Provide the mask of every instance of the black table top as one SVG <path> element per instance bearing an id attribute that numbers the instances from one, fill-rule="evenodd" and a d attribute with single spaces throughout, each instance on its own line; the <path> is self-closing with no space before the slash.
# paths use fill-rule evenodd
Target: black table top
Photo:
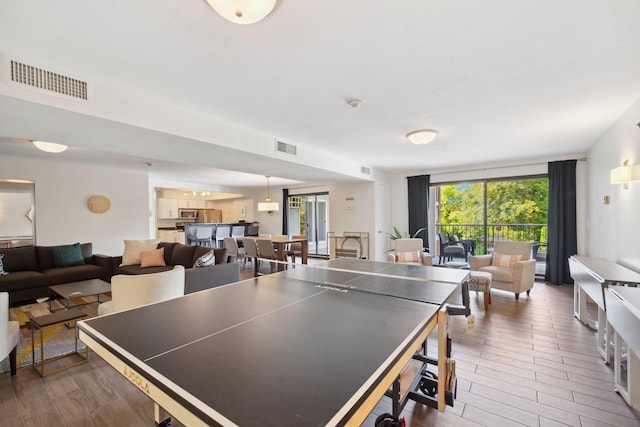
<path id="1" fill-rule="evenodd" d="M 79 328 L 104 346 L 207 423 L 234 423 L 240 425 L 285 425 L 310 426 L 339 424 L 362 401 L 409 346 L 427 327 L 442 305 L 456 289 L 456 285 L 376 276 L 308 267 L 303 267 L 208 290 L 161 303 L 80 322 Z M 380 293 L 395 287 L 392 297 Z"/>

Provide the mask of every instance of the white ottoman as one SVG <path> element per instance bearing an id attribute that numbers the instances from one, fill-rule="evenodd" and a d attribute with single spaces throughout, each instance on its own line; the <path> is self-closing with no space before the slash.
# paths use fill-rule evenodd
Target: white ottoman
<path id="1" fill-rule="evenodd" d="M 488 306 L 491 302 L 491 283 L 492 277 L 491 273 L 476 271 L 470 271 L 469 288 L 470 292 L 472 290 L 483 292 L 484 305 L 485 311 L 488 310 Z"/>

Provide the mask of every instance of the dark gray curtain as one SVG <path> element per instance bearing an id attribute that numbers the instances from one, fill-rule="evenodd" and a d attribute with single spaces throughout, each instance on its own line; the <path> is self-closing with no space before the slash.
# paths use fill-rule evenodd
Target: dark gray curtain
<path id="1" fill-rule="evenodd" d="M 423 247 L 429 247 L 428 230 L 428 199 L 430 180 L 430 175 L 421 175 L 407 178 L 408 182 L 408 215 L 409 229 L 408 231 L 412 237 L 416 231 L 422 228 L 426 229 L 417 236 L 423 238 Z"/>
<path id="2" fill-rule="evenodd" d="M 283 220 L 282 225 L 282 234 L 284 235 L 288 235 L 288 198 L 289 192 L 288 194 L 288 189 L 283 189 L 283 199 L 282 216 Z"/>
<path id="3" fill-rule="evenodd" d="M 568 258 L 577 253 L 576 208 L 576 160 L 548 162 L 549 201 L 548 212 L 548 237 L 545 281 L 555 284 L 573 284 L 573 280 L 570 276 Z"/>

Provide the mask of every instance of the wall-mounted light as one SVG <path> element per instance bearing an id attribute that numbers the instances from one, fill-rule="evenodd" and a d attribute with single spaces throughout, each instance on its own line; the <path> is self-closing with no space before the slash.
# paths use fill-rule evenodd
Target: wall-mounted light
<path id="1" fill-rule="evenodd" d="M 267 212 L 271 214 L 275 211 L 279 211 L 279 202 L 272 202 L 270 197 L 269 176 L 266 176 L 267 182 L 267 195 L 264 202 L 258 203 L 258 211 Z"/>
<path id="2" fill-rule="evenodd" d="M 34 140 L 32 142 L 34 146 L 42 151 L 50 153 L 60 153 L 68 149 L 68 146 L 63 144 L 53 143 L 44 141 L 40 141 Z"/>
<path id="3" fill-rule="evenodd" d="M 629 182 L 634 181 L 640 180 L 640 169 L 639 165 L 631 165 L 629 160 L 626 160 L 622 166 L 616 168 L 611 170 L 610 175 L 610 180 L 611 184 L 622 184 L 624 189 L 629 189 Z"/>

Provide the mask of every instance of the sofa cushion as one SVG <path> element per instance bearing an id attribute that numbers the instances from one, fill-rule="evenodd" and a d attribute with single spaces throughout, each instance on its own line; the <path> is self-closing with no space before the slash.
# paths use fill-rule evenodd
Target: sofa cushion
<path id="1" fill-rule="evenodd" d="M 166 266 L 164 255 L 165 249 L 163 247 L 158 249 L 149 251 L 143 251 L 141 254 L 141 268 L 152 267 L 159 267 Z"/>
<path id="2" fill-rule="evenodd" d="M 151 250 L 157 249 L 160 240 L 154 239 L 148 240 L 124 240 L 125 247 L 123 253 L 121 266 L 128 265 L 140 264 L 141 260 L 141 252 Z"/>
<path id="3" fill-rule="evenodd" d="M 513 269 L 507 267 L 491 266 L 484 267 L 480 267 L 479 271 L 489 273 L 491 273 L 493 282 L 494 281 L 510 283 L 513 282 Z"/>
<path id="4" fill-rule="evenodd" d="M 91 264 L 85 264 L 81 265 L 73 266 L 62 268 L 53 268 L 42 271 L 46 278 L 47 284 L 49 286 L 60 284 L 93 279 L 105 279 L 105 269 L 99 266 Z"/>
<path id="5" fill-rule="evenodd" d="M 84 258 L 79 243 L 76 243 L 71 245 L 65 245 L 55 246 L 51 248 L 51 252 L 54 260 L 55 266 L 59 268 L 85 264 Z"/>
<path id="6" fill-rule="evenodd" d="M 181 265 L 186 268 L 192 268 L 194 261 L 194 254 L 196 250 L 197 246 L 191 246 L 179 244 L 179 245 L 174 246 L 170 264 L 175 266 L 176 265 Z"/>
<path id="7" fill-rule="evenodd" d="M 142 268 L 140 264 L 131 265 L 116 267 L 114 274 L 121 274 L 130 275 L 143 274 L 156 273 L 165 271 L 172 270 L 174 266 L 170 265 L 163 266 L 149 267 Z"/>
<path id="8" fill-rule="evenodd" d="M 47 286 L 45 274 L 35 271 L 17 271 L 0 277 L 0 292 L 9 292 L 22 289 L 45 287 Z"/>
<path id="9" fill-rule="evenodd" d="M 170 242 L 162 242 L 158 244 L 158 248 L 164 248 L 164 253 L 165 265 L 169 265 L 170 266 L 174 247 L 179 244 L 178 243 Z"/>
<path id="10" fill-rule="evenodd" d="M 0 253 L 5 255 L 3 259 L 4 269 L 6 272 L 10 273 L 22 271 L 38 271 L 38 266 L 36 250 L 36 246 L 25 246 L 27 247 L 7 248 L 1 248 Z"/>

